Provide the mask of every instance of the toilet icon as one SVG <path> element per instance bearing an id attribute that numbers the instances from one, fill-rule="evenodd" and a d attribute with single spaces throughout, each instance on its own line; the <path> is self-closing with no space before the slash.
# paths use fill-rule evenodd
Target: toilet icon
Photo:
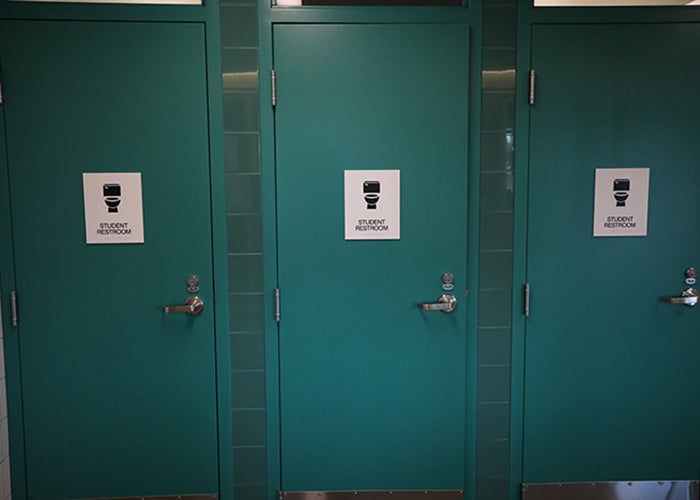
<path id="1" fill-rule="evenodd" d="M 364 181 L 363 186 L 364 199 L 367 204 L 367 209 L 376 209 L 380 196 L 379 197 L 380 189 L 380 181 Z"/>
<path id="2" fill-rule="evenodd" d="M 630 183 L 630 179 L 615 179 L 613 185 L 614 197 L 617 203 L 616 204 L 617 207 L 626 207 L 626 201 L 629 197 Z"/>
<path id="3" fill-rule="evenodd" d="M 121 200 L 121 188 L 120 184 L 103 184 L 103 195 L 106 199 L 104 201 L 108 208 L 108 213 L 117 213 Z"/>

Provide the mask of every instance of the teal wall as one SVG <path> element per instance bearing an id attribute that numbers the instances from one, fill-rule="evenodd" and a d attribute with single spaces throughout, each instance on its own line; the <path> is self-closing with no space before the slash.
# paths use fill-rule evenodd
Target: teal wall
<path id="1" fill-rule="evenodd" d="M 265 488 L 266 462 L 264 450 L 266 420 L 264 379 L 263 304 L 262 267 L 260 167 L 259 144 L 257 14 L 255 0 L 222 0 L 221 9 L 226 139 L 227 206 L 230 278 L 234 459 L 234 491 L 237 500 L 262 500 L 267 498 Z M 509 497 L 509 445 L 512 259 L 513 255 L 513 161 L 512 138 L 514 119 L 516 20 L 517 3 L 513 0 L 485 0 L 483 8 L 483 77 L 481 150 L 479 309 L 478 348 L 476 494 L 478 499 L 499 500 Z"/>

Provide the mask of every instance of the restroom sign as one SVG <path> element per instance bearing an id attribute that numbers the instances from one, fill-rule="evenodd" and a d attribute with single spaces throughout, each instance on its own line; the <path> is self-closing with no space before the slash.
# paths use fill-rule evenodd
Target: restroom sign
<path id="1" fill-rule="evenodd" d="M 142 204 L 141 173 L 83 173 L 83 186 L 85 217 L 86 244 L 107 244 L 144 243 L 143 213 Z"/>
<path id="2" fill-rule="evenodd" d="M 345 240 L 400 240 L 400 170 L 345 170 L 344 175 L 345 228 Z"/>
<path id="3" fill-rule="evenodd" d="M 649 168 L 597 168 L 595 176 L 594 228 L 594 237 L 619 236 L 647 236 L 647 230 L 649 181 Z"/>

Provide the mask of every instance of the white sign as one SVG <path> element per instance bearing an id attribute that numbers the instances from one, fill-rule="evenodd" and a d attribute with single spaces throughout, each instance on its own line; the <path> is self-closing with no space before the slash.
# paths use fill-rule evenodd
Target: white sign
<path id="1" fill-rule="evenodd" d="M 345 170 L 344 175 L 345 209 L 345 240 L 387 240 L 400 239 L 400 170 Z"/>
<path id="2" fill-rule="evenodd" d="M 86 240 L 87 244 L 101 244 L 144 243 L 143 213 L 142 204 L 141 173 L 83 173 Z"/>
<path id="3" fill-rule="evenodd" d="M 597 168 L 595 180 L 594 225 L 593 236 L 647 236 L 649 177 L 649 168 L 624 168 L 620 169 L 604 168 Z"/>

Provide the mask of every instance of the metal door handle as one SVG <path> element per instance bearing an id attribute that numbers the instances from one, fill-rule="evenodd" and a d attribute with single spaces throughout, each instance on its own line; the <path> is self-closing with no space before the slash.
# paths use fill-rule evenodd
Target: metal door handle
<path id="1" fill-rule="evenodd" d="M 457 300 L 454 295 L 448 294 L 443 294 L 438 298 L 438 302 L 434 303 L 418 303 L 418 307 L 425 311 L 441 311 L 447 313 L 452 312 L 457 306 Z"/>
<path id="2" fill-rule="evenodd" d="M 199 315 L 202 311 L 204 307 L 204 303 L 202 299 L 196 296 L 189 296 L 183 305 L 167 306 L 163 306 L 164 312 L 169 314 L 172 313 L 186 313 L 192 315 Z"/>
<path id="3" fill-rule="evenodd" d="M 660 298 L 661 301 L 673 304 L 679 304 L 689 306 L 695 306 L 698 302 L 699 297 L 700 299 L 700 292 L 693 288 L 688 288 L 682 291 L 681 296 L 665 296 Z"/>

